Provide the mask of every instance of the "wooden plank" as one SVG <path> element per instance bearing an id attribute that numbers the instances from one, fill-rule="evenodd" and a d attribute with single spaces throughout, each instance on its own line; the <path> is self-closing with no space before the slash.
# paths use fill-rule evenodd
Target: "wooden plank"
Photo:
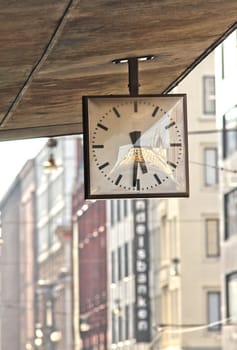
<path id="1" fill-rule="evenodd" d="M 82 124 L 80 123 L 76 123 L 74 124 L 54 125 L 34 127 L 21 128 L 0 130 L 0 142 L 3 141 L 7 141 L 21 139 L 26 139 L 46 137 L 56 136 L 73 135 L 78 135 L 82 133 Z"/>

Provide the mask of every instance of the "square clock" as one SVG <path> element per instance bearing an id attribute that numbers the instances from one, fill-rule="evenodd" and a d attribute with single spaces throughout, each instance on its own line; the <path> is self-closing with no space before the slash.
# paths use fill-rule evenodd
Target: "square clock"
<path id="1" fill-rule="evenodd" d="M 140 95 L 135 97 L 127 96 L 83 96 L 83 120 L 85 179 L 85 198 L 91 199 L 169 197 L 189 197 L 188 156 L 186 98 L 186 94 L 172 94 L 168 95 Z"/>

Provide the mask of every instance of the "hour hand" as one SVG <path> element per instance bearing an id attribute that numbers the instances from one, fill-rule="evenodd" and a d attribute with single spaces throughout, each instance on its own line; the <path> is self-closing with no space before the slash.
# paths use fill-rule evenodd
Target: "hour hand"
<path id="1" fill-rule="evenodd" d="M 130 132 L 129 134 L 131 141 L 133 145 L 133 147 L 136 147 L 137 144 L 139 147 L 140 143 L 139 140 L 141 136 L 141 131 L 132 131 L 134 132 Z"/>

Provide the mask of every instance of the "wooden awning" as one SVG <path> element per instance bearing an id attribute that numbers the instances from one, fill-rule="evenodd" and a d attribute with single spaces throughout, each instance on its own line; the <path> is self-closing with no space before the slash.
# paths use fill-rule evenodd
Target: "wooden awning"
<path id="1" fill-rule="evenodd" d="M 160 1 L 156 0 L 89 0 L 45 0 L 37 1 L 33 0 L 9 1 L 0 0 L 0 140 L 82 133 L 82 128 L 81 95 L 128 94 L 128 64 L 112 64 L 112 60 L 127 57 L 154 55 L 156 59 L 139 63 L 139 72 L 140 94 L 155 93 L 166 93 L 188 74 L 211 50 L 233 30 L 237 24 L 237 0 L 164 0 Z"/>

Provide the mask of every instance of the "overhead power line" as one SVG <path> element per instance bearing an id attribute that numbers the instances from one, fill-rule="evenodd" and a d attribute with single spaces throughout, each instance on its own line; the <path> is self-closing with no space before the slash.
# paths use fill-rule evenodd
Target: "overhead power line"
<path id="1" fill-rule="evenodd" d="M 198 130 L 188 131 L 188 135 L 193 135 L 208 134 L 228 132 L 235 131 L 237 132 L 237 128 L 231 128 L 225 129 L 221 128 L 223 129 L 212 129 L 202 130 Z"/>
<path id="2" fill-rule="evenodd" d="M 179 334 L 195 332 L 200 331 L 206 329 L 210 329 L 213 327 L 222 325 L 223 326 L 227 326 L 228 322 L 232 321 L 232 318 L 224 318 L 220 320 L 218 320 L 218 321 L 205 324 L 197 325 L 169 325 L 168 324 L 161 326 L 163 325 L 158 325 L 156 326 L 157 330 L 157 334 L 156 335 L 152 341 L 150 347 L 149 345 L 149 349 L 152 349 L 155 344 L 160 341 L 160 340 L 164 334 Z M 177 328 L 175 329 L 170 329 L 172 328 Z"/>
<path id="3" fill-rule="evenodd" d="M 189 161 L 190 164 L 194 164 L 205 167 L 209 167 L 220 171 L 223 172 L 233 173 L 237 173 L 237 169 L 233 169 L 227 168 L 220 166 L 215 165 L 211 165 L 207 163 L 200 162 L 194 161 Z"/>

